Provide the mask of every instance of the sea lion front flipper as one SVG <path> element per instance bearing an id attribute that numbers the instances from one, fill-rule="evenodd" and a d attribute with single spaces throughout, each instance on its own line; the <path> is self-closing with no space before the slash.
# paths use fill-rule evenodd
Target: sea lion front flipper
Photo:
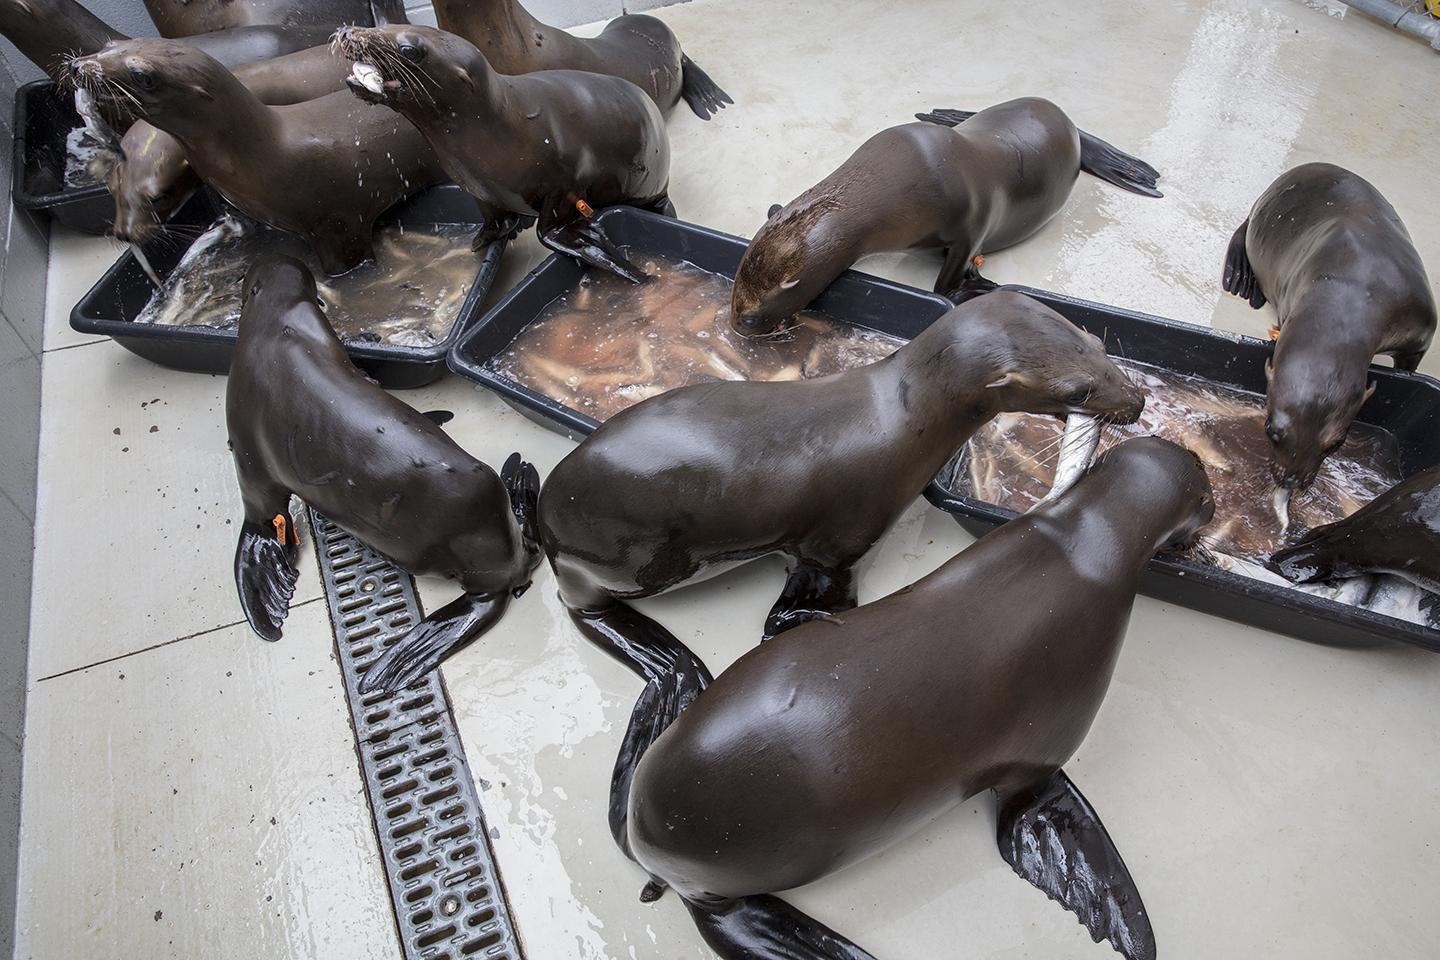
<path id="1" fill-rule="evenodd" d="M 936 109 L 928 112 L 914 114 L 917 120 L 944 126 L 955 127 L 974 116 L 976 112 L 952 109 Z"/>
<path id="2" fill-rule="evenodd" d="M 1236 230 L 1232 236 L 1227 252 L 1222 281 L 1222 285 L 1224 290 L 1248 301 L 1254 310 L 1265 306 L 1266 298 L 1254 274 L 1246 247 L 1246 240 L 1249 224 L 1248 217 Z"/>
<path id="3" fill-rule="evenodd" d="M 1080 129 L 1079 134 L 1081 151 L 1080 164 L 1083 171 L 1130 192 L 1148 197 L 1160 198 L 1164 195 L 1155 187 L 1161 174 L 1146 162 L 1122 151 L 1107 142 Z"/>
<path id="4" fill-rule="evenodd" d="M 240 602 L 247 620 L 256 634 L 267 641 L 279 641 L 298 577 L 298 538 L 288 511 L 275 514 L 275 520 L 269 525 L 247 520 L 242 523 L 234 561 L 234 570 Z"/>
<path id="5" fill-rule="evenodd" d="M 766 894 L 732 901 L 720 908 L 685 901 L 703 939 L 724 960 L 876 960 L 871 954 L 831 929 L 796 909 L 784 900 Z"/>
<path id="6" fill-rule="evenodd" d="M 697 65 L 686 55 L 682 54 L 681 63 L 681 96 L 696 115 L 703 120 L 708 120 L 726 106 L 734 102 L 732 98 L 710 78 L 706 72 Z"/>
<path id="7" fill-rule="evenodd" d="M 999 285 L 980 275 L 976 261 L 983 258 L 969 256 L 966 251 L 955 248 L 946 251 L 946 258 L 935 284 L 934 290 L 957 305 L 981 295 L 994 291 Z"/>
<path id="8" fill-rule="evenodd" d="M 767 618 L 762 643 L 799 624 L 854 608 L 857 604 L 856 588 L 852 568 L 827 568 L 802 560 L 790 574 L 780 595 Z"/>
<path id="9" fill-rule="evenodd" d="M 543 244 L 553 250 L 573 257 L 594 268 L 617 275 L 638 284 L 647 282 L 651 279 L 626 257 L 593 222 L 587 219 L 576 219 L 541 229 L 538 233 Z"/>
<path id="10" fill-rule="evenodd" d="M 433 612 L 398 640 L 367 669 L 360 685 L 360 692 L 367 695 L 377 691 L 393 693 L 411 684 L 440 665 L 443 661 L 479 638 L 502 617 L 510 601 L 508 592 L 490 596 L 466 594 Z"/>
<path id="11" fill-rule="evenodd" d="M 454 419 L 454 414 L 449 410 L 438 410 L 423 411 L 420 415 L 430 421 L 437 426 L 443 426 Z"/>
<path id="12" fill-rule="evenodd" d="M 1134 881 L 1094 810 L 1062 770 L 1034 786 L 997 795 L 997 839 L 1001 855 L 1017 873 L 1078 916 L 1096 942 L 1105 939 L 1128 960 L 1154 960 L 1156 953 L 1153 931 Z"/>

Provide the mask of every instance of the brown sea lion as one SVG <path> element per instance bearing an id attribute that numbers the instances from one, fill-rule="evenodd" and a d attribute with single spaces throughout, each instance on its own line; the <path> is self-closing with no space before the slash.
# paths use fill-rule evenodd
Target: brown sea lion
<path id="1" fill-rule="evenodd" d="M 123 242 L 144 243 L 163 231 L 165 222 L 201 182 L 188 163 L 183 146 L 174 137 L 142 120 L 132 124 L 122 139 L 118 151 L 102 155 L 99 160 L 100 172 L 115 201 L 113 234 Z M 260 102 L 273 106 L 299 103 L 342 90 L 350 67 L 332 54 L 328 44 L 234 69 L 234 75 Z"/>
<path id="2" fill-rule="evenodd" d="M 374 219 L 398 201 L 444 178 L 437 159 L 418 132 L 391 112 L 361 103 L 343 92 L 288 106 L 266 106 L 221 64 L 180 40 L 148 39 L 111 43 L 98 53 L 72 61 L 71 81 L 101 96 L 123 96 L 141 117 L 178 139 L 196 173 L 242 212 L 271 226 L 297 233 L 309 242 L 327 273 L 340 274 L 371 257 Z"/>
<path id="3" fill-rule="evenodd" d="M 531 520 L 539 484 L 534 468 L 512 455 L 501 476 L 460 448 L 436 424 L 384 390 L 353 365 L 319 305 L 314 278 L 304 264 L 290 258 L 271 256 L 259 258 L 245 277 L 241 320 L 226 393 L 227 424 L 245 511 L 234 564 L 242 607 L 257 635 L 278 641 L 297 577 L 295 525 L 288 506 L 294 494 L 407 571 L 457 579 L 466 594 L 436 611 L 404 636 L 414 652 L 440 640 L 442 648 L 477 637 L 501 618 L 510 600 L 525 589 L 540 558 Z M 384 657 L 367 673 L 366 684 L 389 675 Z"/>
<path id="4" fill-rule="evenodd" d="M 978 793 L 995 792 L 1000 853 L 1020 875 L 1079 916 L 1095 940 L 1106 939 L 1130 960 L 1152 960 L 1155 938 L 1134 882 L 1093 809 L 1061 769 L 1080 746 L 1107 692 L 1142 573 L 1157 550 L 1190 542 L 1212 515 L 1210 489 L 1203 466 L 1193 453 L 1157 437 L 1128 441 L 1108 452 L 1068 494 L 988 535 L 920 581 L 874 603 L 799 626 L 745 655 L 709 685 L 694 683 L 698 664 L 690 654 L 684 669 L 651 677 L 632 717 L 625 748 L 642 751 L 620 825 L 624 848 L 652 877 L 649 896 L 670 885 L 683 897 L 705 940 L 725 960 L 873 960 L 870 954 L 771 895 L 821 878 L 888 847 Z"/>
<path id="5" fill-rule="evenodd" d="M 439 28 L 469 40 L 479 49 L 493 69 L 502 74 L 514 75 L 546 70 L 576 70 L 622 77 L 642 88 L 662 111 L 669 111 L 682 97 L 696 115 L 706 120 L 734 101 L 681 50 L 680 43 L 668 26 L 652 15 L 628 14 L 612 19 L 597 38 L 580 38 L 535 20 L 517 0 L 438 0 L 433 4 Z"/>
<path id="6" fill-rule="evenodd" d="M 1302 584 L 1349 578 L 1376 573 L 1393 575 L 1405 579 L 1430 595 L 1424 609 L 1429 609 L 1432 625 L 1440 628 L 1440 465 L 1418 473 L 1395 486 L 1347 518 L 1311 530 L 1295 544 L 1274 554 L 1266 566 L 1291 581 Z"/>
<path id="7" fill-rule="evenodd" d="M 1373 390 L 1367 371 L 1376 354 L 1390 354 L 1398 369 L 1415 371 L 1429 346 L 1437 324 L 1436 302 L 1422 263 L 1398 214 L 1373 185 L 1354 173 L 1332 164 L 1311 162 L 1282 173 L 1261 196 L 1231 239 L 1223 273 L 1223 288 L 1249 301 L 1257 310 L 1269 300 L 1276 305 L 1278 340 L 1266 368 L 1269 379 L 1267 432 L 1273 445 L 1273 468 L 1277 484 L 1300 489 L 1312 483 L 1323 460 L 1344 441 L 1347 431 Z"/>
<path id="8" fill-rule="evenodd" d="M 336 33 L 337 46 L 354 65 L 348 84 L 359 98 L 395 109 L 422 132 L 439 157 L 448 176 L 492 211 L 476 242 L 480 244 L 512 236 L 533 217 L 543 244 L 599 268 L 641 283 L 647 278 L 589 219 L 595 210 L 623 204 L 674 214 L 668 195 L 670 151 L 663 119 L 654 102 L 636 85 L 618 77 L 568 70 L 553 70 L 516 76 L 498 74 L 474 45 L 462 38 L 432 28 L 406 25 L 377 28 L 344 28 Z"/>
<path id="9" fill-rule="evenodd" d="M 943 247 L 946 256 L 934 290 L 958 301 L 995 287 L 977 273 L 976 259 L 980 254 L 1009 247 L 1031 236 L 1054 217 L 1068 198 L 1081 170 L 1135 193 L 1158 198 L 1156 170 L 1077 128 L 1060 108 L 1045 99 L 1023 97 L 975 113 L 949 110 L 916 115 L 923 121 L 889 128 L 869 139 L 832 174 L 783 207 L 776 205 L 749 245 L 736 274 L 732 297 L 732 321 L 738 331 L 752 335 L 767 335 L 808 304 L 838 276 L 866 254 L 917 247 Z"/>
<path id="10" fill-rule="evenodd" d="M 403 0 L 145 0 L 146 10 L 162 36 L 170 38 L 185 38 L 214 31 L 268 25 L 311 28 L 318 36 L 312 43 L 317 43 L 341 24 L 375 25 L 391 22 L 406 22 Z"/>

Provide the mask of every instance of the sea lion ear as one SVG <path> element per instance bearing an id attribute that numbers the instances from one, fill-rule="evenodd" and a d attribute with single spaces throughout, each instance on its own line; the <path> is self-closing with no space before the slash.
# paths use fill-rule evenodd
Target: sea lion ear
<path id="1" fill-rule="evenodd" d="M 208 101 L 214 101 L 213 93 L 203 84 L 199 82 L 188 84 L 188 89 L 202 99 Z"/>
<path id="2" fill-rule="evenodd" d="M 1362 399 L 1362 406 L 1371 399 L 1377 388 L 1377 382 L 1371 380 L 1364 392 Z"/>
<path id="3" fill-rule="evenodd" d="M 798 286 L 798 278 L 793 277 L 779 284 L 779 289 L 788 291 Z"/>
<path id="4" fill-rule="evenodd" d="M 777 203 L 771 205 L 767 213 L 767 219 L 774 219 L 777 214 L 782 210 L 782 205 Z"/>
<path id="5" fill-rule="evenodd" d="M 1019 384 L 1023 384 L 1023 379 L 1016 371 L 1007 371 L 996 379 L 986 384 L 986 389 L 997 389 Z"/>

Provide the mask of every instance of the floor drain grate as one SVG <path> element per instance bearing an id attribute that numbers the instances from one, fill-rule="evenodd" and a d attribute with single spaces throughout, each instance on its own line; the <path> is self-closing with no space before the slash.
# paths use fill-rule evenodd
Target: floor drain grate
<path id="1" fill-rule="evenodd" d="M 524 960 L 488 842 L 486 824 L 446 694 L 437 673 L 397 694 L 361 696 L 357 688 L 365 668 L 419 619 L 419 607 L 411 578 L 334 524 L 311 510 L 310 514 L 365 785 L 374 819 L 406 960 Z"/>

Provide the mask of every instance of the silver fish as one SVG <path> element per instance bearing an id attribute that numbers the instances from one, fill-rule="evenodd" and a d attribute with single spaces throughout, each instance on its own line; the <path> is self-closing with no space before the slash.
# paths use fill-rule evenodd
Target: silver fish
<path id="1" fill-rule="evenodd" d="M 1053 483 L 1049 492 L 1037 503 L 1035 507 L 1059 498 L 1075 485 L 1093 463 L 1097 453 L 1103 430 L 1103 423 L 1099 418 L 1088 414 L 1071 414 L 1067 416 Z"/>

